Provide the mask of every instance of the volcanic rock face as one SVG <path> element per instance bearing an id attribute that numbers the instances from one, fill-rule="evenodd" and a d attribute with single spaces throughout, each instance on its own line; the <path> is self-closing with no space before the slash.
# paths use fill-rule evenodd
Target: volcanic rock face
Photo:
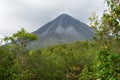
<path id="1" fill-rule="evenodd" d="M 86 40 L 92 40 L 92 38 L 94 34 L 93 30 L 85 24 L 81 22 L 66 14 L 63 14 L 57 17 L 57 18 L 43 26 L 37 30 L 32 33 L 37 34 L 40 40 L 41 41 L 33 42 L 32 41 L 32 45 L 38 45 L 45 46 L 57 44 L 63 43 L 67 43 L 76 41 L 81 40 L 81 41 Z"/>

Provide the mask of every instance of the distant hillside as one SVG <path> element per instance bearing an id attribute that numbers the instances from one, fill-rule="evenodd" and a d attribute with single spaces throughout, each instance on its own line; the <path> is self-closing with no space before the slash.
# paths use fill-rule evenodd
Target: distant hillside
<path id="1" fill-rule="evenodd" d="M 67 43 L 74 42 L 80 40 L 80 41 L 87 40 L 92 40 L 92 38 L 94 34 L 93 30 L 87 25 L 86 24 L 79 21 L 70 16 L 71 15 L 66 14 L 62 14 L 52 21 L 46 24 L 37 30 L 33 32 L 33 33 L 38 35 L 39 39 L 38 41 L 34 42 L 33 41 L 30 45 L 33 47 L 43 47 L 56 44 Z"/>

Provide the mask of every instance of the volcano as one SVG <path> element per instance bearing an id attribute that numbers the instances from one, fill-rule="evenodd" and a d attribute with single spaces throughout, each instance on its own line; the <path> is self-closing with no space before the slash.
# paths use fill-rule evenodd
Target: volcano
<path id="1" fill-rule="evenodd" d="M 91 41 L 94 34 L 93 28 L 92 30 L 89 26 L 82 22 L 78 20 L 67 14 L 62 14 L 52 21 L 49 22 L 32 33 L 38 35 L 39 40 L 31 43 L 33 45 L 31 46 L 37 47 L 41 47 L 39 46 L 43 47 L 57 44 L 69 43 L 77 41 L 82 41 L 89 40 Z"/>

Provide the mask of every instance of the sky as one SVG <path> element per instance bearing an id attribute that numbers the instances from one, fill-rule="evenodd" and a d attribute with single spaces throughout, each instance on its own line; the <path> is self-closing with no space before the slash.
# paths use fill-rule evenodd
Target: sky
<path id="1" fill-rule="evenodd" d="M 105 0 L 0 0 L 0 37 L 6 36 L 10 36 L 14 33 L 21 29 L 21 28 L 25 28 L 27 31 L 32 32 L 36 30 L 48 22 L 54 19 L 58 16 L 63 13 L 66 13 L 70 15 L 84 23 L 89 24 L 88 18 L 92 15 L 93 12 L 96 12 L 97 15 L 101 16 L 101 15 L 106 8 L 106 5 L 104 3 Z"/>

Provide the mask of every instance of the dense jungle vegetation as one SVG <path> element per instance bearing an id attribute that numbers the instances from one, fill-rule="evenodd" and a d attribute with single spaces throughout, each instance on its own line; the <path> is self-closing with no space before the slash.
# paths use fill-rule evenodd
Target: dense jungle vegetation
<path id="1" fill-rule="evenodd" d="M 94 41 L 90 42 L 91 41 L 79 41 L 69 44 L 64 44 L 51 46 L 44 48 L 34 50 L 30 50 L 25 47 L 32 41 L 37 40 L 37 36 L 26 31 L 23 28 L 9 37 L 6 37 L 0 42 L 5 41 L 5 45 L 0 44 L 0 80 L 120 80 L 120 29 L 120 1 L 118 0 L 105 0 L 108 5 L 108 10 L 105 10 L 100 20 L 98 20 L 98 16 L 94 15 L 89 18 L 91 22 L 91 27 L 96 28 L 94 29 L 96 33 L 96 34 L 94 38 Z"/>

